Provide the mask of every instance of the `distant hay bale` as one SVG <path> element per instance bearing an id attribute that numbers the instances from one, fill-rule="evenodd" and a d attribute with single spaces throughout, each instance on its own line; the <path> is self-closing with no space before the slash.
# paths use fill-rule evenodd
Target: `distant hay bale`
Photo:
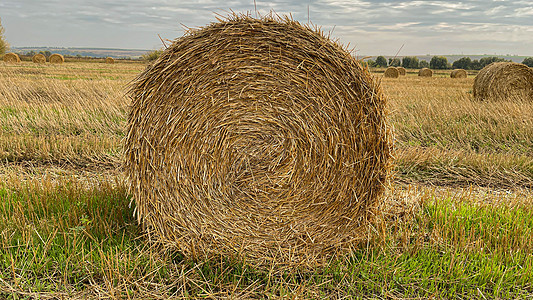
<path id="1" fill-rule="evenodd" d="M 400 74 L 398 69 L 395 67 L 389 67 L 385 70 L 384 75 L 384 77 L 391 78 L 398 78 Z"/>
<path id="2" fill-rule="evenodd" d="M 418 76 L 425 77 L 432 77 L 433 73 L 433 71 L 431 69 L 427 68 L 423 68 L 419 70 Z"/>
<path id="3" fill-rule="evenodd" d="M 115 61 L 112 57 L 108 57 L 105 59 L 105 63 L 108 64 L 114 64 L 115 62 Z"/>
<path id="4" fill-rule="evenodd" d="M 226 19 L 187 33 L 166 49 L 157 60 L 136 78 L 131 87 L 132 102 L 124 150 L 126 175 L 136 204 L 137 217 L 153 239 L 194 258 L 216 255 L 244 255 L 257 264 L 296 264 L 313 265 L 349 248 L 361 237 L 376 206 L 381 200 L 388 181 L 391 164 L 391 132 L 387 122 L 386 100 L 379 84 L 372 76 L 348 51 L 318 32 L 287 18 L 268 16 L 259 19 L 234 15 Z"/>
<path id="5" fill-rule="evenodd" d="M 511 62 L 496 62 L 484 67 L 477 75 L 474 81 L 473 90 L 474 98 L 478 100 L 499 100 L 522 99 L 530 101 L 533 100 L 533 70 L 527 66 L 522 64 Z"/>
<path id="6" fill-rule="evenodd" d="M 463 69 L 455 69 L 451 72 L 450 77 L 453 78 L 467 78 L 467 72 Z"/>
<path id="7" fill-rule="evenodd" d="M 21 61 L 19 56 L 15 53 L 6 53 L 3 58 L 3 61 L 7 63 L 20 63 Z"/>
<path id="8" fill-rule="evenodd" d="M 37 54 L 32 57 L 32 61 L 33 63 L 37 63 L 41 64 L 46 63 L 46 57 L 42 54 Z"/>
<path id="9" fill-rule="evenodd" d="M 60 64 L 64 63 L 64 59 L 63 55 L 53 53 L 49 58 L 49 62 L 53 64 Z"/>
<path id="10" fill-rule="evenodd" d="M 398 71 L 399 71 L 399 75 L 401 76 L 405 76 L 406 74 L 406 69 L 402 67 L 397 67 Z"/>

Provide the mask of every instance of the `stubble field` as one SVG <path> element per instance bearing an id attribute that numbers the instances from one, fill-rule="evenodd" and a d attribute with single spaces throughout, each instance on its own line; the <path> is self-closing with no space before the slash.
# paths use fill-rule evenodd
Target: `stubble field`
<path id="1" fill-rule="evenodd" d="M 229 257 L 194 262 L 147 242 L 133 215 L 134 211 L 121 170 L 121 154 L 129 103 L 125 86 L 147 65 L 140 63 L 68 63 L 58 66 L 23 63 L 19 65 L 0 64 L 0 298 L 109 298 L 113 299 L 156 298 L 411 298 L 533 298 L 533 101 L 523 99 L 495 102 L 477 102 L 472 97 L 473 73 L 467 79 L 451 79 L 448 71 L 437 72 L 433 78 L 419 78 L 413 70 L 399 79 L 382 78 L 382 86 L 389 100 L 390 120 L 395 129 L 395 176 L 379 214 L 369 228 L 367 242 L 345 257 L 340 257 L 326 267 L 314 270 L 257 269 L 243 261 Z M 373 70 L 378 78 L 383 70 Z"/>

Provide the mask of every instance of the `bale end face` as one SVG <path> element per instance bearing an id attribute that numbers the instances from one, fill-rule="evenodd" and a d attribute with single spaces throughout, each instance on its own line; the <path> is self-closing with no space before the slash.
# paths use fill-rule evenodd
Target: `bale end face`
<path id="1" fill-rule="evenodd" d="M 432 77 L 433 75 L 433 71 L 431 69 L 427 68 L 423 68 L 419 70 L 418 76 L 423 77 Z"/>
<path id="2" fill-rule="evenodd" d="M 406 74 L 406 69 L 402 67 L 395 67 L 398 69 L 400 76 L 405 76 Z"/>
<path id="3" fill-rule="evenodd" d="M 63 55 L 54 53 L 56 54 L 52 54 L 49 58 L 49 62 L 53 64 L 60 64 L 64 63 L 64 59 Z"/>
<path id="4" fill-rule="evenodd" d="M 466 70 L 462 69 L 455 69 L 450 73 L 450 77 L 453 78 L 467 78 L 467 74 Z"/>
<path id="5" fill-rule="evenodd" d="M 108 64 L 114 64 L 115 62 L 115 61 L 112 57 L 108 57 L 105 59 L 105 63 Z"/>
<path id="6" fill-rule="evenodd" d="M 522 64 L 510 62 L 497 62 L 484 67 L 477 75 L 474 81 L 473 90 L 474 98 L 481 101 L 486 100 L 516 100 L 533 101 L 533 70 Z"/>
<path id="7" fill-rule="evenodd" d="M 32 57 L 32 62 L 35 63 L 42 64 L 46 63 L 46 57 L 42 54 L 37 54 Z"/>
<path id="8" fill-rule="evenodd" d="M 258 263 L 293 264 L 313 264 L 326 261 L 332 255 L 348 248 L 361 238 L 360 234 L 382 196 L 388 181 L 391 164 L 391 133 L 386 118 L 386 100 L 377 81 L 344 49 L 321 34 L 292 20 L 269 17 L 257 19 L 246 16 L 235 16 L 191 32 L 178 39 L 151 65 L 131 85 L 132 108 L 128 118 L 128 131 L 125 147 L 125 170 L 135 201 L 139 219 L 156 240 L 175 247 L 187 256 L 200 257 L 207 255 L 243 255 Z"/>
<path id="9" fill-rule="evenodd" d="M 401 75 L 400 74 L 399 70 L 395 67 L 389 67 L 385 70 L 384 75 L 384 77 L 389 78 L 397 78 Z"/>
<path id="10" fill-rule="evenodd" d="M 13 64 L 18 63 L 22 62 L 21 61 L 20 57 L 15 53 L 6 53 L 3 58 L 3 61 L 7 63 Z"/>

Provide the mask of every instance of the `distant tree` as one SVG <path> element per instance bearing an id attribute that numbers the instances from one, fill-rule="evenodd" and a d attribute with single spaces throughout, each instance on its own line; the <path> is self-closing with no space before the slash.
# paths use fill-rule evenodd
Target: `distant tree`
<path id="1" fill-rule="evenodd" d="M 472 59 L 471 61 L 470 57 L 463 57 L 453 62 L 452 67 L 455 69 L 460 69 L 471 70 L 472 68 Z"/>
<path id="2" fill-rule="evenodd" d="M 420 60 L 419 63 L 419 68 L 429 68 L 430 66 L 430 64 L 425 60 Z"/>
<path id="3" fill-rule="evenodd" d="M 447 69 L 448 67 L 448 62 L 445 56 L 433 56 L 429 63 L 431 69 Z"/>
<path id="4" fill-rule="evenodd" d="M 529 57 L 525 58 L 522 62 L 522 64 L 526 65 L 530 67 L 533 67 L 533 57 Z"/>
<path id="5" fill-rule="evenodd" d="M 162 54 L 163 50 L 153 50 L 148 52 L 143 55 L 142 56 L 143 59 L 147 61 L 152 61 L 157 59 Z"/>
<path id="6" fill-rule="evenodd" d="M 387 61 L 385 57 L 383 56 L 379 56 L 376 58 L 375 65 L 377 67 L 387 67 Z"/>
<path id="7" fill-rule="evenodd" d="M 407 56 L 402 58 L 402 67 L 406 68 L 415 69 L 419 68 L 419 60 L 417 57 L 411 56 Z"/>
<path id="8" fill-rule="evenodd" d="M 1 23 L 1 19 L 0 21 L 0 55 L 3 55 L 8 50 L 9 46 L 3 34 L 4 34 L 4 29 Z"/>
<path id="9" fill-rule="evenodd" d="M 478 61 L 480 60 L 472 60 L 471 67 L 472 70 L 481 70 L 482 68 L 482 66 L 480 62 Z"/>
<path id="10" fill-rule="evenodd" d="M 42 54 L 47 57 L 47 58 L 51 56 L 52 53 L 50 51 L 46 50 L 47 51 L 41 51 L 38 53 Z"/>
<path id="11" fill-rule="evenodd" d="M 375 67 L 376 64 L 374 60 L 369 59 L 369 60 L 366 61 L 366 63 L 368 66 L 369 67 Z"/>
<path id="12" fill-rule="evenodd" d="M 392 66 L 397 67 L 401 65 L 401 62 L 399 58 L 389 58 L 389 66 Z"/>
<path id="13" fill-rule="evenodd" d="M 27 56 L 31 56 L 32 57 L 37 53 L 33 50 L 29 51 L 24 54 Z"/>
<path id="14" fill-rule="evenodd" d="M 503 58 L 499 58 L 499 57 L 494 56 L 492 57 L 484 57 L 479 60 L 481 67 L 482 68 L 492 63 L 497 62 L 503 62 L 507 61 Z"/>

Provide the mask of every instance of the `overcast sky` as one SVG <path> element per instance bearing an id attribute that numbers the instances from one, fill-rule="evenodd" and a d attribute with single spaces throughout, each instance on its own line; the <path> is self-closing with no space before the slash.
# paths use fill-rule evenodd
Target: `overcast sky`
<path id="1" fill-rule="evenodd" d="M 325 0 L 264 1 L 256 0 L 257 11 L 263 15 L 272 9 L 279 14 L 291 13 L 294 19 L 304 23 L 308 22 L 308 6 L 310 21 L 328 31 L 333 30 L 332 36 L 338 38 L 345 44 L 350 43 L 358 55 L 394 55 L 404 45 L 398 55 L 451 54 L 508 54 L 533 56 L 533 0 L 514 1 L 506 0 L 429 1 Z M 254 15 L 254 0 L 229 0 L 225 1 L 203 0 L 112 0 L 0 0 L 0 18 L 5 30 L 5 37 L 12 46 L 91 47 L 145 49 L 156 49 L 162 47 L 158 35 L 165 39 L 175 39 L 184 33 L 182 26 L 195 27 L 202 26 L 214 21 L 216 14 L 227 15 L 230 10 L 237 12 L 250 12 Z"/>

